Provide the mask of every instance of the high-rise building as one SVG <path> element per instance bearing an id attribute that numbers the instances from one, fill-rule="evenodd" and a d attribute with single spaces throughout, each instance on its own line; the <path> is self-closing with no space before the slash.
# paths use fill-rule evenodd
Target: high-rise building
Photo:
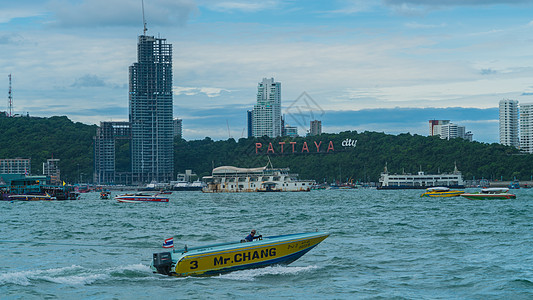
<path id="1" fill-rule="evenodd" d="M 253 137 L 252 131 L 253 125 L 253 110 L 248 110 L 247 113 L 247 136 L 248 138 Z"/>
<path id="2" fill-rule="evenodd" d="M 254 107 L 252 121 L 252 135 L 256 137 L 266 136 L 273 137 L 277 137 L 282 135 L 281 108 L 281 82 L 275 82 L 273 78 L 268 79 L 263 77 L 263 81 L 258 83 L 257 103 Z"/>
<path id="3" fill-rule="evenodd" d="M 518 121 L 519 113 L 518 101 L 516 100 L 504 99 L 499 101 L 499 122 L 500 140 L 500 144 L 510 146 L 519 147 L 519 125 Z"/>
<path id="4" fill-rule="evenodd" d="M 176 118 L 174 118 L 173 121 L 173 137 L 179 137 L 181 140 L 182 136 L 183 129 L 182 126 L 182 119 Z"/>
<path id="5" fill-rule="evenodd" d="M 173 154 L 173 106 L 172 83 L 172 45 L 167 43 L 166 39 L 153 37 L 144 34 L 138 37 L 138 61 L 129 67 L 129 120 L 131 124 L 131 159 L 133 180 L 137 183 L 144 183 L 153 181 L 160 182 L 170 182 L 173 178 L 174 169 Z"/>
<path id="6" fill-rule="evenodd" d="M 312 136 L 320 135 L 322 132 L 321 121 L 317 120 L 313 120 L 311 121 L 310 122 L 310 128 L 309 135 Z"/>
<path id="7" fill-rule="evenodd" d="M 520 149 L 525 152 L 533 153 L 533 103 L 529 103 L 525 104 L 520 104 Z"/>
<path id="8" fill-rule="evenodd" d="M 429 120 L 429 136 L 437 136 L 441 134 L 441 127 L 444 125 L 450 124 L 450 120 Z"/>
<path id="9" fill-rule="evenodd" d="M 116 168 L 116 154 L 117 140 L 130 141 L 131 139 L 131 127 L 129 122 L 100 122 L 100 125 L 97 129 L 94 139 L 94 181 L 98 184 L 132 184 L 132 179 L 131 172 L 127 172 L 117 173 Z M 79 180 L 81 183 L 81 175 Z"/>

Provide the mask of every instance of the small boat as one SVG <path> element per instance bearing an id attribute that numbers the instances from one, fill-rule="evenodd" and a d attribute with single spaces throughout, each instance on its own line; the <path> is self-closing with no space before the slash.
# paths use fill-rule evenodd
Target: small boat
<path id="1" fill-rule="evenodd" d="M 467 193 L 461 194 L 462 197 L 473 200 L 477 200 L 498 199 L 516 199 L 516 195 L 514 194 L 508 193 L 509 189 L 507 188 L 486 188 L 481 190 L 481 192 Z"/>
<path id="2" fill-rule="evenodd" d="M 420 197 L 454 197 L 462 195 L 466 191 L 462 190 L 450 190 L 450 188 L 446 187 L 430 187 L 432 188 L 427 188 L 425 193 L 421 194 Z"/>
<path id="3" fill-rule="evenodd" d="M 105 200 L 110 199 L 110 194 L 112 194 L 108 191 L 104 191 L 100 193 L 100 199 Z"/>
<path id="4" fill-rule="evenodd" d="M 264 267 L 272 265 L 286 265 L 293 262 L 312 249 L 329 236 L 329 233 L 319 232 L 311 232 L 267 237 L 249 242 L 236 242 L 217 244 L 200 247 L 177 250 L 170 252 L 153 253 L 153 259 L 150 266 L 153 272 L 168 275 L 180 277 L 218 274 L 238 270 Z"/>
<path id="5" fill-rule="evenodd" d="M 47 194 L 28 194 L 10 195 L 8 196 L 8 200 L 28 201 L 32 201 L 51 200 L 56 200 L 56 197 L 53 197 L 46 193 Z"/>
<path id="6" fill-rule="evenodd" d="M 120 202 L 130 203 L 143 202 L 169 202 L 169 198 L 161 196 L 157 194 L 135 193 L 133 194 L 125 194 L 116 196 L 115 199 Z"/>

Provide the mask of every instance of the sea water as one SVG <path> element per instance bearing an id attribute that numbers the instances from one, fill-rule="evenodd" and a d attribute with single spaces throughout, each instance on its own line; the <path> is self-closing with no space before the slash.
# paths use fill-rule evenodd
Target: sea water
<path id="1" fill-rule="evenodd" d="M 326 190 L 297 193 L 204 194 L 200 192 L 173 192 L 168 203 L 119 203 L 114 200 L 99 200 L 99 193 L 82 194 L 81 199 L 76 201 L 0 202 L 0 299 L 234 299 L 300 298 L 321 299 L 533 299 L 533 189 L 512 190 L 518 195 L 515 200 L 469 200 L 461 197 L 447 198 L 420 198 L 421 191 L 382 191 L 370 189 L 352 190 Z M 172 236 L 177 248 L 198 246 L 243 239 L 253 228 L 264 236 L 324 230 L 332 235 L 291 265 L 239 271 L 216 276 L 177 278 L 152 273 L 149 267 L 153 253 L 165 251 L 162 247 L 163 240 Z"/>

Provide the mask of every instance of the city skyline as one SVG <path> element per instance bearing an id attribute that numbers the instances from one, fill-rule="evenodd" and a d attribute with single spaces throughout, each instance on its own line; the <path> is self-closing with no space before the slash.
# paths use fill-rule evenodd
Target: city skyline
<path id="1" fill-rule="evenodd" d="M 348 130 L 384 132 L 394 134 L 405 132 L 427 135 L 427 119 L 452 119 L 472 131 L 476 141 L 498 142 L 498 101 L 505 98 L 531 103 L 533 80 L 530 33 L 533 28 L 533 1 L 440 1 L 437 6 L 431 1 L 336 1 L 330 2 L 288 1 L 178 1 L 150 0 L 144 2 L 149 35 L 163 35 L 174 47 L 174 116 L 184 120 L 183 138 L 200 139 L 206 136 L 216 139 L 240 138 L 246 126 L 246 112 L 255 101 L 257 79 L 271 76 L 285 85 L 282 96 L 283 113 L 302 92 L 307 92 L 322 109 L 323 132 L 336 132 Z M 4 4 L 0 17 L 0 45 L 3 55 L 0 59 L 0 96 L 0 111 L 7 110 L 8 74 L 12 74 L 14 113 L 37 116 L 67 115 L 74 121 L 97 125 L 100 121 L 126 121 L 128 109 L 128 66 L 135 58 L 136 37 L 142 33 L 141 2 L 119 0 L 95 1 L 20 1 Z M 365 113 L 383 116 L 383 122 L 361 123 Z M 392 123 L 387 120 L 396 115 L 405 116 Z"/>

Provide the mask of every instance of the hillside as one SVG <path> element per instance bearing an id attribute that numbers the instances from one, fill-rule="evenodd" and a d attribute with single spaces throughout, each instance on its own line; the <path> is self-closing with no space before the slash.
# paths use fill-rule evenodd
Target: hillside
<path id="1" fill-rule="evenodd" d="M 60 159 L 61 179 L 71 182 L 77 182 L 79 177 L 82 177 L 82 181 L 93 180 L 93 137 L 96 132 L 96 125 L 91 126 L 80 123 L 74 123 L 65 116 L 45 118 L 27 117 L 7 118 L 0 113 L 0 158 L 31 158 L 31 174 L 42 174 L 42 163 L 51 157 Z"/>
<path id="2" fill-rule="evenodd" d="M 214 141 L 208 138 L 196 141 L 178 141 L 176 147 L 176 169 L 182 172 L 186 169 L 192 169 L 200 176 L 209 174 L 213 166 L 230 165 L 241 167 L 255 167 L 267 165 L 269 156 L 274 167 L 289 167 L 302 178 L 331 182 L 338 179 L 360 181 L 377 181 L 385 165 L 391 173 L 416 173 L 421 169 L 427 173 L 453 172 L 455 162 L 466 179 L 500 179 L 509 180 L 514 179 L 529 180 L 533 172 L 533 156 L 519 153 L 517 149 L 497 144 L 488 144 L 457 139 L 453 140 L 442 140 L 437 137 L 427 137 L 418 135 L 402 134 L 396 136 L 374 132 L 357 133 L 348 131 L 337 134 L 324 134 L 317 137 L 267 139 L 269 138 L 255 138 L 221 141 Z M 346 140 L 358 141 L 354 146 L 343 147 L 342 143 Z M 327 151 L 330 140 L 334 146 L 334 151 Z M 257 155 L 255 143 L 262 143 Z M 295 143 L 295 153 L 292 153 L 291 141 Z M 305 141 L 310 151 L 302 150 Z M 279 142 L 285 142 L 283 154 Z M 316 144 L 321 145 L 320 152 L 316 151 Z M 267 151 L 270 142 L 274 151 Z"/>
<path id="3" fill-rule="evenodd" d="M 533 154 L 520 154 L 517 149 L 500 145 L 466 141 L 459 139 L 447 141 L 438 138 L 407 134 L 389 135 L 384 133 L 347 131 L 337 134 L 324 134 L 316 137 L 296 138 L 251 138 L 238 140 L 214 141 L 208 137 L 202 140 L 175 140 L 175 173 L 183 172 L 187 169 L 191 169 L 200 176 L 209 175 L 213 167 L 231 165 L 241 167 L 255 167 L 267 165 L 269 157 L 274 167 L 289 167 L 303 179 L 314 179 L 321 182 L 339 180 L 377 181 L 380 173 L 386 164 L 390 173 L 416 173 L 421 169 L 427 173 L 452 172 L 455 163 L 466 179 L 476 178 L 512 180 L 514 178 L 521 180 L 530 180 L 533 173 Z M 0 158 L 31 158 L 33 174 L 42 174 L 42 162 L 49 158 L 59 158 L 62 178 L 68 182 L 89 181 L 93 178 L 93 140 L 97 126 L 73 122 L 64 117 L 32 118 L 26 117 L 14 118 L 0 117 Z M 117 143 L 117 170 L 124 171 L 129 170 L 129 144 L 125 142 Z M 280 142 L 284 142 L 282 154 Z"/>

